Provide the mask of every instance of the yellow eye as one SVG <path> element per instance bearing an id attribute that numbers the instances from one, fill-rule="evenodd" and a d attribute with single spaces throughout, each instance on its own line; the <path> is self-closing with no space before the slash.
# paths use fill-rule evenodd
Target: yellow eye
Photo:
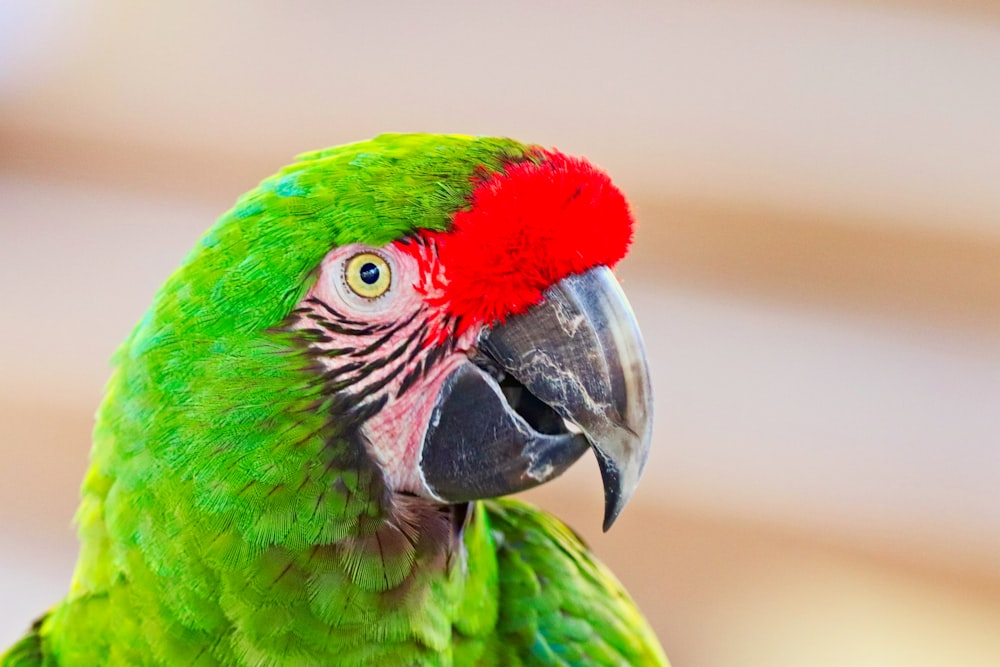
<path id="1" fill-rule="evenodd" d="M 372 253 L 361 253 L 350 258 L 345 267 L 345 281 L 349 288 L 358 295 L 365 298 L 372 299 L 382 296 L 389 288 L 391 284 L 391 271 L 387 262 L 379 255 Z"/>

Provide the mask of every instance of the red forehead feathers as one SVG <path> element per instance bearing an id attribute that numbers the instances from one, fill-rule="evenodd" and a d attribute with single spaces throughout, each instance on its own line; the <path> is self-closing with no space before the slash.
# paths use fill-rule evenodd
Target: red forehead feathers
<path id="1" fill-rule="evenodd" d="M 443 294 L 434 300 L 451 314 L 461 318 L 462 330 L 475 323 L 489 324 L 524 311 L 541 300 L 543 292 L 558 280 L 602 264 L 612 267 L 625 255 L 633 237 L 633 221 L 627 201 L 605 173 L 584 160 L 552 151 L 542 151 L 540 164 L 528 161 L 509 165 L 504 173 L 495 173 L 477 185 L 472 193 L 469 208 L 455 213 L 450 231 L 424 233 L 437 247 Z"/>

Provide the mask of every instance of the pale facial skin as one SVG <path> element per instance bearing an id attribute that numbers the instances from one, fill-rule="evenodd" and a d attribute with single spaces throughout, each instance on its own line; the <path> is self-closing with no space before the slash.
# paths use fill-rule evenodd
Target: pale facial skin
<path id="1" fill-rule="evenodd" d="M 315 346 L 330 353 L 318 357 L 325 368 L 352 383 L 351 392 L 356 395 L 372 389 L 371 400 L 385 399 L 384 407 L 364 422 L 360 431 L 373 458 L 381 467 L 388 487 L 394 491 L 431 496 L 418 465 L 424 438 L 441 382 L 460 365 L 474 348 L 479 328 L 471 327 L 452 340 L 451 324 L 442 309 L 428 302 L 440 296 L 441 272 L 424 270 L 421 266 L 436 266 L 427 261 L 432 249 L 420 242 L 413 241 L 376 248 L 357 243 L 333 249 L 321 262 L 318 279 L 298 306 L 342 328 L 338 330 L 324 329 L 326 339 Z M 350 261 L 360 254 L 374 254 L 383 261 L 379 272 L 390 271 L 388 287 L 377 297 L 364 296 L 352 287 L 352 282 L 359 287 L 358 262 Z M 373 360 L 388 357 L 387 351 L 400 353 L 383 366 L 372 369 L 364 367 Z M 301 329 L 315 327 L 314 320 L 305 315 L 293 326 Z"/>

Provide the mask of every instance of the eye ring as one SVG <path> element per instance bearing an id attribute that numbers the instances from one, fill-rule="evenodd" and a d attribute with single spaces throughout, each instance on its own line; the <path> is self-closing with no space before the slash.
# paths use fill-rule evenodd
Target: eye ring
<path id="1" fill-rule="evenodd" d="M 366 299 L 375 299 L 385 294 L 390 288 L 392 279 L 391 270 L 388 262 L 380 255 L 369 252 L 364 252 L 353 256 L 345 263 L 344 280 L 348 288 L 357 295 Z"/>

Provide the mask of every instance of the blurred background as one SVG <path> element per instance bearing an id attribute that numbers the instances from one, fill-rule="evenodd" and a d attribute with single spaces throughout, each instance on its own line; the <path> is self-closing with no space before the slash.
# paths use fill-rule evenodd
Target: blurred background
<path id="1" fill-rule="evenodd" d="M 624 581 L 648 614 L 676 667 L 999 665 L 1000 656 L 1000 5 L 984 0 L 543 3 L 129 2 L 125 0 L 12 0 L 0 5 L 0 645 L 8 644 L 66 589 L 77 549 L 71 522 L 109 356 L 198 235 L 244 191 L 306 150 L 396 130 L 509 135 L 588 157 L 608 170 L 633 201 L 640 223 L 635 250 L 619 271 L 649 345 L 657 403 L 654 447 L 641 489 L 609 535 L 600 534 L 602 489 L 592 460 L 531 496 L 576 527 Z"/>

